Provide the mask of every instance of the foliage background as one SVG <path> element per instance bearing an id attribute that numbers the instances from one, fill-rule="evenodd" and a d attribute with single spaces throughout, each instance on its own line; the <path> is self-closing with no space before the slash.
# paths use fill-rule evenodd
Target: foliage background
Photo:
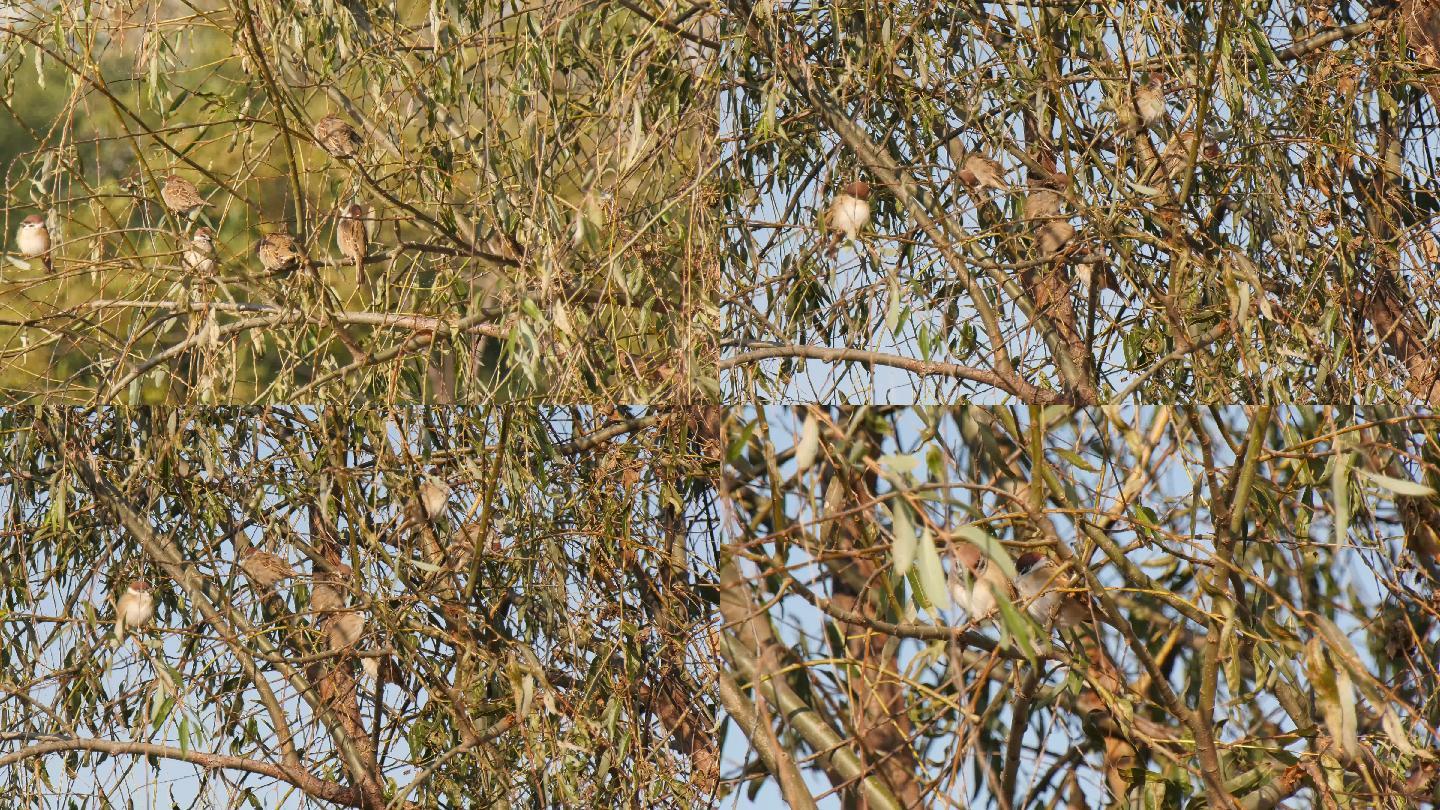
<path id="1" fill-rule="evenodd" d="M 717 266 L 708 176 L 715 141 L 714 68 L 710 53 L 618 5 L 371 4 L 274 0 L 199 4 L 134 0 L 63 5 L 26 0 L 0 13 L 0 153 L 5 157 L 0 222 L 8 238 L 24 215 L 44 213 L 59 244 L 55 277 L 8 261 L 0 273 L 0 382 L 17 398 L 36 391 L 67 399 L 145 402 L 313 401 L 317 396 L 460 402 L 488 398 L 635 401 L 689 399 L 714 393 L 712 292 Z M 172 170 L 192 181 L 211 202 L 225 284 L 191 305 L 177 260 L 187 237 L 159 205 L 156 183 Z M 284 228 L 301 240 L 324 280 L 263 278 L 253 252 L 260 234 Z M 369 291 L 334 249 L 334 214 L 354 197 L 368 209 L 373 228 Z M 311 142 L 310 126 L 326 112 L 337 112 L 370 142 L 358 162 L 334 161 Z"/>
<path id="2" fill-rule="evenodd" d="M 704 414 L 511 409 L 350 411 L 275 407 L 259 411 L 15 411 L 0 413 L 0 483 L 5 529 L 0 550 L 0 799 L 9 807 L 159 805 L 171 792 L 188 806 L 330 807 L 691 806 L 708 804 L 717 784 L 718 753 L 713 732 L 713 595 L 702 597 L 698 573 L 713 567 L 714 549 L 689 528 L 685 506 L 701 456 L 693 438 Z M 400 669 L 376 697 L 374 682 L 360 676 L 356 654 L 330 652 L 307 607 L 315 576 L 339 561 L 353 567 L 352 602 L 368 622 L 359 650 L 388 653 Z M 150 579 L 158 598 L 157 628 L 113 652 L 109 644 L 114 597 L 134 576 Z M 301 574 L 266 599 L 239 573 L 237 553 L 246 543 L 287 556 Z M 417 488 L 425 476 L 439 476 L 455 488 L 443 517 L 417 523 Z"/>
<path id="3" fill-rule="evenodd" d="M 1393 412 L 1254 408 L 1094 410 L 807 406 L 732 413 L 732 443 L 720 485 L 734 507 L 720 561 L 723 670 L 720 676 L 727 750 L 745 750 L 725 773 L 750 796 L 802 806 L 897 807 L 1413 807 L 1437 802 L 1436 590 L 1440 567 L 1440 449 L 1433 417 Z M 950 549 L 986 538 L 1000 541 L 1012 559 L 1031 549 L 1071 563 L 1070 578 L 1119 626 L 1100 625 L 1047 642 L 1039 627 L 1019 615 L 976 625 L 949 604 Z M 915 562 L 907 575 L 896 570 L 906 553 Z"/>
<path id="4" fill-rule="evenodd" d="M 734 292 L 725 298 L 727 394 L 784 401 L 901 401 L 1150 402 L 1436 402 L 1436 240 L 1434 79 L 1440 16 L 1425 2 L 1040 2 L 943 4 L 884 0 L 812 4 L 735 1 L 726 4 L 735 36 L 724 120 L 736 138 L 730 161 L 725 234 Z M 859 177 L 873 184 L 876 219 L 867 239 L 832 262 L 819 251 L 824 210 L 840 186 Z M 1033 242 L 1039 223 L 1025 208 L 1028 191 L 1058 170 L 1069 176 L 1063 217 L 1079 232 L 1060 258 L 1042 257 Z M 1151 73 L 1169 81 L 1167 121 L 1143 132 L 1118 123 Z M 969 150 L 1000 161 L 1010 189 L 973 194 L 957 180 L 957 160 Z M 1198 131 L 1218 142 L 1219 158 L 1187 160 L 1170 177 L 1156 165 L 1170 142 Z M 1112 272 L 1117 290 L 1091 290 L 1081 265 Z"/>

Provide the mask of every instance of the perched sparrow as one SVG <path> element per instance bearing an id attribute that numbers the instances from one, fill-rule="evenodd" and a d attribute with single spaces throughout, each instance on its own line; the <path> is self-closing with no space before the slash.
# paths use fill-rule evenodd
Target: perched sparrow
<path id="1" fill-rule="evenodd" d="M 498 520 L 489 533 L 488 543 L 485 534 L 482 534 L 482 524 L 478 522 L 465 523 L 454 532 L 454 542 L 462 558 L 468 560 L 478 549 L 481 554 L 499 554 L 504 551 L 502 531 L 495 530 L 500 524 Z"/>
<path id="2" fill-rule="evenodd" d="M 365 281 L 363 266 L 368 247 L 368 237 L 364 220 L 364 210 L 359 204 L 352 204 L 342 212 L 336 227 L 336 238 L 337 246 L 341 254 L 352 261 L 355 267 L 357 285 Z"/>
<path id="3" fill-rule="evenodd" d="M 1041 255 L 1047 257 L 1052 256 L 1073 239 L 1075 230 L 1061 210 L 1064 199 L 1059 191 L 1069 185 L 1069 177 L 1062 174 L 1034 186 L 1026 199 L 1025 215 L 1031 220 L 1031 226 L 1037 247 Z"/>
<path id="4" fill-rule="evenodd" d="M 331 650 L 337 651 L 353 647 L 363 636 L 365 628 L 365 620 L 361 612 L 350 610 L 330 615 L 325 626 Z M 360 661 L 363 670 L 370 678 L 379 680 L 381 659 L 374 656 L 361 656 Z"/>
<path id="5" fill-rule="evenodd" d="M 1135 96 L 1126 109 L 1120 112 L 1120 124 L 1124 130 L 1131 134 L 1139 133 L 1140 130 L 1146 130 L 1165 118 L 1165 79 L 1155 72 L 1151 72 L 1148 80 L 1135 91 Z"/>
<path id="6" fill-rule="evenodd" d="M 978 154 L 972 154 L 965 159 L 958 174 L 960 181 L 969 187 L 977 189 L 991 188 L 1004 192 L 1008 187 L 1004 180 L 1004 169 L 996 161 Z"/>
<path id="7" fill-rule="evenodd" d="M 363 139 L 351 126 L 333 114 L 329 114 L 317 121 L 313 129 L 314 139 L 324 150 L 333 156 L 341 158 L 353 158 L 363 146 Z"/>
<path id="8" fill-rule="evenodd" d="M 154 618 L 154 598 L 150 591 L 150 586 L 148 582 L 138 579 L 131 582 L 126 591 L 118 600 L 116 608 L 115 631 L 115 646 L 122 644 L 128 629 L 137 629 L 145 626 Z"/>
<path id="9" fill-rule="evenodd" d="M 868 201 L 870 194 L 870 186 L 861 180 L 848 184 L 835 198 L 825 214 L 825 225 L 830 238 L 826 255 L 832 259 L 836 257 L 842 242 L 858 240 L 859 233 L 869 222 L 871 211 Z"/>
<path id="10" fill-rule="evenodd" d="M 332 650 L 338 650 L 352 646 L 360 639 L 364 632 L 365 622 L 363 615 L 357 610 L 347 610 L 330 615 L 326 620 L 325 627 Z"/>
<path id="11" fill-rule="evenodd" d="M 1161 162 L 1167 176 L 1174 180 L 1178 179 L 1186 164 L 1190 150 L 1195 143 L 1196 135 L 1192 131 L 1179 134 L 1167 144 L 1161 156 Z M 1197 152 L 1197 162 L 1214 161 L 1220 154 L 1218 145 L 1214 140 L 1206 137 Z"/>
<path id="12" fill-rule="evenodd" d="M 353 570 L 346 564 L 337 564 L 333 572 L 323 570 L 315 574 L 313 587 L 310 600 L 310 607 L 313 612 L 323 614 L 339 610 L 346 606 L 347 600 L 345 595 L 349 589 L 349 583 L 353 576 Z"/>
<path id="13" fill-rule="evenodd" d="M 23 220 L 17 231 L 16 243 L 22 255 L 28 258 L 39 258 L 47 272 L 53 271 L 50 255 L 51 245 L 50 235 L 43 216 L 37 215 L 32 215 Z"/>
<path id="14" fill-rule="evenodd" d="M 173 174 L 166 177 L 161 190 L 161 197 L 167 209 L 178 216 L 187 217 L 210 204 L 201 198 L 195 186 L 183 178 Z"/>
<path id="15" fill-rule="evenodd" d="M 296 572 L 288 562 L 278 555 L 271 552 L 251 549 L 241 556 L 240 567 L 255 586 L 263 590 L 267 590 L 277 583 L 295 576 Z"/>
<path id="16" fill-rule="evenodd" d="M 301 254 L 295 241 L 288 233 L 282 231 L 265 235 L 257 244 L 257 254 L 264 269 L 273 273 L 293 271 L 301 262 Z"/>
<path id="17" fill-rule="evenodd" d="M 958 605 L 965 610 L 971 622 L 978 622 L 991 617 L 998 609 L 997 594 L 1004 594 L 1013 600 L 1013 588 L 1002 570 L 983 554 L 980 548 L 970 543 L 961 543 L 954 551 L 955 558 L 962 568 L 957 572 L 959 576 L 951 580 L 951 594 Z"/>
<path id="18" fill-rule="evenodd" d="M 1089 622 L 1091 618 L 1091 610 L 1074 594 L 1062 592 L 1071 585 L 1068 578 L 1059 576 L 1056 564 L 1047 556 L 1038 552 L 1026 552 L 1016 562 L 1017 577 L 1014 584 L 1017 594 L 1024 603 L 1030 616 L 1042 625 L 1069 628 Z"/>
<path id="19" fill-rule="evenodd" d="M 201 227 L 195 231 L 190 246 L 182 253 L 182 263 L 186 270 L 199 278 L 208 278 L 214 274 L 216 267 L 215 257 L 216 253 L 213 235 L 213 231 L 207 227 Z"/>
<path id="20" fill-rule="evenodd" d="M 1083 287 L 1088 289 L 1092 284 L 1098 290 L 1104 289 L 1119 291 L 1118 279 L 1110 264 L 1102 256 L 1099 261 L 1091 262 L 1081 262 L 1074 265 L 1075 277 Z"/>
<path id="21" fill-rule="evenodd" d="M 1140 87 L 1135 93 L 1134 104 L 1135 111 L 1139 113 L 1139 123 L 1144 128 L 1150 127 L 1164 118 L 1166 114 L 1165 91 L 1162 76 L 1157 72 L 1152 72 L 1146 84 Z"/>
<path id="22" fill-rule="evenodd" d="M 443 514 L 447 505 L 451 492 L 450 486 L 443 481 L 433 478 L 428 478 L 419 488 L 420 499 L 426 516 L 429 520 L 433 520 Z"/>

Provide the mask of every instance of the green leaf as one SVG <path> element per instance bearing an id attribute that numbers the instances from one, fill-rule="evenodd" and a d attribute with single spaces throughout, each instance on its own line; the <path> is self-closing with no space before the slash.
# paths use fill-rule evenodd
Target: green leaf
<path id="1" fill-rule="evenodd" d="M 1342 544 L 1347 535 L 1350 518 L 1349 483 L 1350 479 L 1351 460 L 1349 451 L 1343 451 L 1337 456 L 1334 469 L 1331 476 L 1331 487 L 1335 513 L 1333 541 L 1336 545 Z"/>
<path id="2" fill-rule="evenodd" d="M 813 411 L 808 411 L 802 427 L 801 435 L 796 447 L 796 466 L 797 474 L 804 473 L 813 465 L 818 453 L 820 438 L 820 428 L 819 421 Z"/>
<path id="3" fill-rule="evenodd" d="M 1354 689 L 1348 670 L 1342 665 L 1337 667 L 1331 656 L 1327 654 L 1324 643 L 1318 635 L 1307 642 L 1305 661 L 1327 731 L 1352 757 L 1359 757 L 1359 746 L 1356 725 Z"/>
<path id="4" fill-rule="evenodd" d="M 894 472 L 902 474 L 911 472 L 919 465 L 920 461 L 915 455 L 905 454 L 891 454 L 882 456 L 877 460 L 880 465 Z"/>
<path id="5" fill-rule="evenodd" d="M 1031 629 L 1033 625 L 1027 616 L 1022 615 L 1005 593 L 996 593 L 996 600 L 1001 619 L 1001 625 L 1006 637 L 1012 640 L 1015 647 L 1032 663 L 1036 660 L 1037 654 L 1032 642 Z"/>
<path id="6" fill-rule="evenodd" d="M 732 463 L 740 457 L 758 426 L 759 420 L 752 420 L 745 426 L 731 443 L 726 454 L 727 463 Z"/>
<path id="7" fill-rule="evenodd" d="M 1396 478 L 1356 468 L 1356 472 L 1372 482 L 1397 495 L 1412 497 L 1424 497 L 1436 494 L 1434 489 L 1421 483 Z"/>
<path id="8" fill-rule="evenodd" d="M 946 577 L 933 536 L 927 527 L 921 534 L 918 553 L 916 561 L 920 580 L 929 602 L 935 607 L 932 611 L 948 609 L 951 603 Z"/>
<path id="9" fill-rule="evenodd" d="M 163 697 L 164 692 L 157 690 L 152 699 L 152 711 L 153 715 L 152 726 L 153 730 L 158 731 L 168 717 L 173 706 L 174 702 L 173 698 L 167 697 Z M 153 707 L 156 700 L 160 700 L 158 710 Z"/>
<path id="10" fill-rule="evenodd" d="M 903 301 L 897 273 L 891 273 L 888 282 L 888 302 L 884 321 L 886 330 L 892 334 L 897 334 L 901 321 Z"/>
<path id="11" fill-rule="evenodd" d="M 896 576 L 904 576 L 910 571 L 915 559 L 917 548 L 917 536 L 910 514 L 910 507 L 902 501 L 897 501 L 893 510 L 892 530 L 894 537 L 892 545 L 892 565 Z"/>
<path id="12" fill-rule="evenodd" d="M 975 525 L 968 525 L 957 528 L 954 534 L 976 546 L 1010 579 L 1014 579 L 1018 575 L 1008 552 L 1000 542 Z"/>
<path id="13" fill-rule="evenodd" d="M 1057 454 L 1074 466 L 1088 472 L 1098 472 L 1098 469 L 1091 464 L 1080 455 L 1072 451 L 1064 449 L 1056 449 Z"/>
<path id="14" fill-rule="evenodd" d="M 925 590 L 921 581 L 918 568 L 913 566 L 907 574 L 905 578 L 910 584 L 915 604 L 928 611 L 932 610 L 932 606 L 927 597 Z"/>

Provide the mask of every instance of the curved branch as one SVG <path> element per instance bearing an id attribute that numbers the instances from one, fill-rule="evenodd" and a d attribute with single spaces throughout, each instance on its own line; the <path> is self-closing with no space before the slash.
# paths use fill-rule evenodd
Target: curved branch
<path id="1" fill-rule="evenodd" d="M 778 742 L 770 725 L 761 718 L 754 703 L 745 697 L 739 685 L 729 672 L 721 671 L 718 676 L 720 700 L 765 766 L 777 780 L 787 804 L 792 808 L 816 810 L 817 806 L 789 752 Z"/>
<path id="2" fill-rule="evenodd" d="M 722 371 L 741 365 L 774 358 L 797 357 L 834 362 L 856 362 L 900 368 L 922 376 L 948 376 L 992 386 L 1013 395 L 1028 404 L 1054 404 L 1062 399 L 1058 393 L 1036 386 L 1015 376 L 945 362 L 927 361 L 859 349 L 825 347 L 802 345 L 762 345 L 744 353 L 718 361 L 718 368 Z"/>
<path id="3" fill-rule="evenodd" d="M 325 724 L 349 771 L 359 782 L 364 766 L 353 743 L 338 722 L 332 709 L 320 698 L 313 684 L 298 670 L 284 661 L 264 634 L 256 631 L 245 618 L 212 592 L 213 588 L 186 559 L 182 550 L 171 541 L 156 534 L 103 474 L 97 458 L 87 449 L 67 444 L 52 434 L 48 437 L 71 458 L 83 483 L 97 501 L 115 514 L 120 524 L 135 538 L 149 558 L 184 591 L 190 601 L 234 653 L 246 675 L 255 686 L 277 732 L 287 763 L 298 767 L 299 760 L 286 714 L 242 638 L 251 639 Z M 43 420 L 38 423 L 48 434 L 50 430 Z"/>
<path id="4" fill-rule="evenodd" d="M 208 769 L 238 770 L 271 777 L 285 782 L 301 790 L 308 796 L 341 805 L 355 807 L 362 806 L 357 790 L 315 777 L 306 767 L 286 766 L 234 756 L 186 750 L 152 743 L 81 738 L 63 738 L 37 743 L 0 757 L 0 768 L 29 759 L 56 753 L 71 751 L 90 751 L 116 755 L 152 756 L 185 762 Z"/>

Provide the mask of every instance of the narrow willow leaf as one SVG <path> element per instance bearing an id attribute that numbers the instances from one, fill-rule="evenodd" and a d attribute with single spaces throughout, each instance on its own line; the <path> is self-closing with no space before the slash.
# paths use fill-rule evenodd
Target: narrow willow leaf
<path id="1" fill-rule="evenodd" d="M 1344 666 L 1335 666 L 1330 656 L 1326 654 L 1324 642 L 1317 636 L 1307 641 L 1305 661 L 1327 732 L 1352 756 L 1358 756 L 1359 746 L 1355 722 L 1354 689 L 1348 672 Z"/>
<path id="2" fill-rule="evenodd" d="M 997 606 L 1001 617 L 1001 624 L 1006 636 L 1013 641 L 1014 646 L 1028 659 L 1033 663 L 1037 656 L 1032 640 L 1031 634 L 1032 622 L 1026 617 L 1022 615 L 1006 594 L 996 593 Z"/>
<path id="3" fill-rule="evenodd" d="M 1008 552 L 1000 542 L 974 524 L 957 528 L 954 534 L 978 547 L 991 561 L 998 565 L 1006 577 L 1013 580 L 1017 575 L 1013 562 Z"/>
<path id="4" fill-rule="evenodd" d="M 910 514 L 910 507 L 902 502 L 897 502 L 893 511 L 892 531 L 894 538 L 892 545 L 892 565 L 896 576 L 904 576 L 910 571 L 915 559 L 917 548 L 917 535 Z"/>
<path id="5" fill-rule="evenodd" d="M 880 465 L 894 472 L 902 474 L 911 472 L 919 465 L 920 461 L 915 455 L 901 454 L 891 454 L 882 456 L 877 460 Z"/>
<path id="6" fill-rule="evenodd" d="M 1392 477 L 1357 468 L 1356 472 L 1377 485 L 1397 495 L 1415 497 L 1423 497 L 1436 494 L 1434 489 L 1426 485 L 1416 482 Z"/>
<path id="7" fill-rule="evenodd" d="M 802 427 L 801 436 L 796 446 L 796 464 L 797 474 L 806 472 L 813 465 L 818 453 L 820 437 L 820 424 L 813 411 L 808 411 Z"/>
<path id="8" fill-rule="evenodd" d="M 1339 726 L 1338 733 L 1332 729 L 1332 734 L 1334 734 L 1351 757 L 1358 759 L 1361 755 L 1357 729 L 1356 704 L 1356 697 L 1354 685 L 1347 667 L 1341 666 L 1335 668 L 1335 682 L 1339 703 Z"/>
<path id="9" fill-rule="evenodd" d="M 1334 505 L 1334 527 L 1333 542 L 1337 545 L 1342 544 L 1347 535 L 1350 518 L 1349 487 L 1351 463 L 1349 451 L 1343 451 L 1336 457 L 1336 462 L 1331 478 L 1332 497 Z"/>
<path id="10" fill-rule="evenodd" d="M 1098 469 L 1077 453 L 1066 449 L 1056 449 L 1057 454 L 1074 466 L 1087 472 L 1098 472 Z"/>
<path id="11" fill-rule="evenodd" d="M 900 325 L 903 306 L 903 299 L 897 273 L 892 273 L 888 281 L 888 302 L 884 321 L 886 330 L 892 334 L 897 334 Z"/>
<path id="12" fill-rule="evenodd" d="M 918 553 L 916 561 L 920 579 L 929 601 L 937 611 L 949 608 L 951 604 L 946 575 L 932 534 L 927 527 L 921 534 Z"/>
<path id="13" fill-rule="evenodd" d="M 914 605 L 919 607 L 928 611 L 933 610 L 932 606 L 928 599 L 917 567 L 912 566 L 911 570 L 906 575 L 905 580 L 909 583 L 914 599 Z"/>

